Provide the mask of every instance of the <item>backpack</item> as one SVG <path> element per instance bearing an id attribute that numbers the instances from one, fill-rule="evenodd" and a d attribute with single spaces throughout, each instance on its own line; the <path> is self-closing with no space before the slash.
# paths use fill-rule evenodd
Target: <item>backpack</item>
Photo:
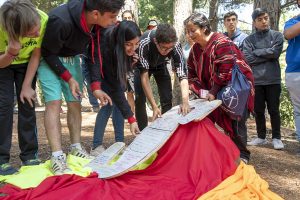
<path id="1" fill-rule="evenodd" d="M 233 68 L 232 69 L 232 75 L 231 80 L 228 84 L 228 85 L 224 87 L 219 91 L 216 98 L 222 101 L 222 105 L 221 106 L 222 108 L 231 119 L 239 121 L 242 117 L 244 112 L 247 107 L 248 98 L 250 93 L 251 87 L 245 75 L 240 71 L 239 67 L 235 61 Z"/>

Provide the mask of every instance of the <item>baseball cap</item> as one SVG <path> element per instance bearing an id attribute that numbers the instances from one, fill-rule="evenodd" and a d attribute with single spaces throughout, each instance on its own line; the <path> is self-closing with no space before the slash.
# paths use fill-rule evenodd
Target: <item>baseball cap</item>
<path id="1" fill-rule="evenodd" d="M 149 20 L 148 25 L 149 26 L 157 26 L 158 24 L 156 20 Z"/>

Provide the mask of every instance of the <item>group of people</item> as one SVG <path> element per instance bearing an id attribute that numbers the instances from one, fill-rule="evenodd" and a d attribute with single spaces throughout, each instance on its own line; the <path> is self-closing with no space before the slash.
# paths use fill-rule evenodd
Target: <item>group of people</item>
<path id="1" fill-rule="evenodd" d="M 12 133 L 14 84 L 16 88 L 18 103 L 18 135 L 21 152 L 20 157 L 23 165 L 38 165 L 40 161 L 37 156 L 38 148 L 35 112 L 34 108 L 36 75 L 40 82 L 45 103 L 45 128 L 51 151 L 51 164 L 52 172 L 57 175 L 70 172 L 66 159 L 66 155 L 62 150 L 60 112 L 63 94 L 68 107 L 67 122 L 70 134 L 70 154 L 84 158 L 92 158 L 105 150 L 102 144 L 106 124 L 111 113 L 116 134 L 115 141 L 124 142 L 124 118 L 129 122 L 131 133 L 137 134 L 149 124 L 146 109 L 146 97 L 153 110 L 153 120 L 172 108 L 172 89 L 170 73 L 168 68 L 169 60 L 180 83 L 182 101 L 179 112 L 184 115 L 190 112 L 189 97 L 191 91 L 197 96 L 210 100 L 215 100 L 218 92 L 230 81 L 233 64 L 236 63 L 249 82 L 251 89 L 241 120 L 232 120 L 223 109 L 219 108 L 209 115 L 210 119 L 224 129 L 239 149 L 241 160 L 247 163 L 251 157 L 247 147 L 247 133 L 246 122 L 250 112 L 255 113 L 258 137 L 248 144 L 253 145 L 266 143 L 265 102 L 271 117 L 273 145 L 276 150 L 284 147 L 280 137 L 279 97 L 280 93 L 280 68 L 278 60 L 283 44 L 283 34 L 269 29 L 269 17 L 267 11 L 259 8 L 254 10 L 252 17 L 256 32 L 248 36 L 237 28 L 238 15 L 232 11 L 223 16 L 227 33 L 212 32 L 207 16 L 200 13 L 194 13 L 184 21 L 184 25 L 190 44 L 182 48 L 174 29 L 170 24 L 149 22 L 148 30 L 142 34 L 131 11 L 123 11 L 121 22 L 117 22 L 117 17 L 124 4 L 124 0 L 72 0 L 51 10 L 48 15 L 38 9 L 28 0 L 8 0 L 0 7 L 0 92 L 1 96 L 0 103 L 0 138 L 0 175 L 14 174 L 17 170 L 9 164 Z M 100 102 L 101 107 L 96 117 L 93 142 L 90 154 L 81 146 L 81 106 L 82 90 L 85 74 L 89 77 L 87 81 L 91 89 L 90 93 Z M 285 36 L 290 41 L 287 55 L 288 71 L 291 80 L 288 86 L 295 107 L 296 125 L 299 132 L 299 99 L 295 82 L 298 78 L 294 72 L 299 72 L 299 65 L 295 55 L 299 30 L 297 20 L 293 20 L 286 25 Z M 160 101 L 160 107 L 156 103 L 150 84 L 152 74 L 157 85 Z M 206 89 L 207 93 L 204 97 L 199 92 Z"/>

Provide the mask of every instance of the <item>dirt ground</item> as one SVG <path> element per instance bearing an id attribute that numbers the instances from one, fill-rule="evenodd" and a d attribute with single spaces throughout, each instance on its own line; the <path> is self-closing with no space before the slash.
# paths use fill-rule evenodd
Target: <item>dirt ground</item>
<path id="1" fill-rule="evenodd" d="M 258 174 L 268 182 L 271 190 L 275 192 L 285 199 L 290 200 L 300 200 L 300 144 L 295 139 L 294 131 L 288 129 L 282 128 L 282 138 L 285 145 L 285 149 L 280 151 L 273 149 L 271 143 L 261 147 L 248 147 L 251 151 L 251 160 L 249 164 L 254 165 L 255 168 Z M 46 160 L 50 158 L 49 147 L 45 133 L 44 124 L 44 115 L 43 108 L 38 108 L 37 115 L 38 132 L 39 142 L 39 156 L 42 160 Z M 89 150 L 92 142 L 93 129 L 96 117 L 96 113 L 92 112 L 82 112 L 83 121 L 82 126 L 82 141 L 86 149 Z M 17 120 L 17 116 L 15 113 L 14 120 L 14 128 L 13 143 L 11 151 L 11 161 L 15 167 L 20 167 L 20 161 L 18 157 L 19 153 L 16 128 Z M 69 137 L 66 122 L 66 112 L 61 113 L 63 138 L 62 136 L 64 151 L 67 151 L 69 146 Z M 104 141 L 104 145 L 108 146 L 114 142 L 114 135 L 111 120 L 109 120 L 109 124 L 106 130 Z M 248 120 L 248 128 L 249 138 L 255 137 L 255 124 L 253 119 Z M 130 133 L 127 125 L 126 124 L 125 137 L 125 141 L 128 145 L 134 138 Z M 84 107 L 83 110 L 89 110 L 89 107 Z M 269 133 L 269 140 L 271 141 Z"/>

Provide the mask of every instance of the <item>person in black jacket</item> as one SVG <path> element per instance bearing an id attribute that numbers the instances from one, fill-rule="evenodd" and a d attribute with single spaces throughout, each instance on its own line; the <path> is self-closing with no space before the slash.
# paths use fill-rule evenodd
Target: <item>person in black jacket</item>
<path id="1" fill-rule="evenodd" d="M 85 158 L 91 158 L 80 144 L 81 124 L 81 105 L 80 105 L 82 86 L 82 75 L 79 60 L 79 54 L 84 53 L 88 45 L 89 51 L 87 61 L 88 68 L 91 76 L 91 88 L 95 97 L 99 99 L 102 105 L 112 102 L 110 97 L 100 89 L 100 76 L 103 75 L 102 66 L 102 60 L 100 46 L 100 27 L 105 28 L 116 23 L 116 18 L 121 8 L 124 4 L 124 0 L 70 0 L 69 2 L 54 9 L 49 13 L 49 18 L 42 45 L 42 53 L 43 59 L 38 70 L 39 79 L 40 79 L 46 105 L 45 116 L 45 124 L 46 132 L 52 152 L 51 163 L 52 170 L 54 174 L 61 174 L 70 171 L 66 163 L 66 157 L 62 150 L 61 141 L 60 107 L 62 98 L 61 93 L 63 93 L 68 107 L 67 121 L 71 140 L 70 154 Z"/>
<path id="2" fill-rule="evenodd" d="M 144 129 L 147 125 L 148 121 L 146 110 L 146 96 L 150 103 L 153 111 L 153 120 L 172 108 L 172 93 L 171 78 L 167 66 L 168 60 L 172 61 L 173 69 L 178 77 L 179 77 L 182 95 L 182 103 L 181 110 L 184 115 L 190 111 L 190 107 L 188 101 L 189 91 L 187 77 L 187 67 L 184 58 L 182 48 L 179 42 L 178 43 L 175 29 L 170 24 L 159 24 L 157 29 L 145 32 L 141 38 L 140 44 L 138 49 L 139 59 L 135 73 L 135 93 L 136 97 L 135 102 L 135 112 L 139 127 L 140 130 Z M 154 99 L 149 80 L 151 75 L 153 75 L 157 84 L 160 98 L 161 110 L 159 108 Z"/>
<path id="3" fill-rule="evenodd" d="M 248 145 L 262 145 L 267 143 L 266 136 L 266 130 L 265 109 L 266 105 L 270 115 L 272 131 L 272 141 L 274 149 L 283 149 L 284 146 L 281 140 L 280 123 L 281 125 L 279 108 L 280 104 L 281 82 L 281 73 L 280 69 L 279 58 L 283 48 L 283 43 L 284 41 L 282 32 L 275 31 L 270 29 L 270 22 L 268 13 L 266 9 L 258 8 L 252 12 L 253 25 L 255 26 L 256 32 L 250 35 L 244 40 L 243 47 L 243 52 L 253 72 L 255 88 L 255 103 L 254 108 L 257 133 L 257 137 L 248 143 Z"/>
<path id="4" fill-rule="evenodd" d="M 110 95 L 114 104 L 113 106 L 110 105 L 102 106 L 97 116 L 94 132 L 93 147 L 91 154 L 96 156 L 104 151 L 102 144 L 105 128 L 109 117 L 113 109 L 117 109 L 123 116 L 114 116 L 115 112 L 112 117 L 117 119 L 113 119 L 114 125 L 116 142 L 124 142 L 124 131 L 119 129 L 124 129 L 124 122 L 123 117 L 128 119 L 130 125 L 130 129 L 133 134 L 135 134 L 139 132 L 138 126 L 133 113 L 129 104 L 125 97 L 125 93 L 128 86 L 127 81 L 127 74 L 132 71 L 133 64 L 137 61 L 138 57 L 135 51 L 138 47 L 139 41 L 139 37 L 141 36 L 141 32 L 136 23 L 132 21 L 126 21 L 126 20 L 113 27 L 107 29 L 103 34 L 101 41 L 103 60 L 103 74 L 102 87 L 105 92 Z M 118 108 L 114 108 L 115 105 Z"/>

